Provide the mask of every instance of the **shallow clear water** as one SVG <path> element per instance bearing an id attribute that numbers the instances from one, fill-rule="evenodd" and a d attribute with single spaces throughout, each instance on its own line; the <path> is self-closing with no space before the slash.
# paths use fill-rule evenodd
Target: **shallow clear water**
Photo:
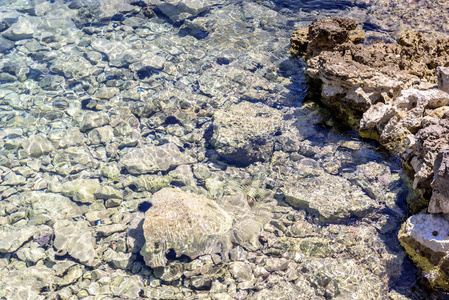
<path id="1" fill-rule="evenodd" d="M 104 297 L 132 298 L 138 295 L 150 298 L 176 297 L 192 299 L 226 293 L 237 299 L 257 299 L 281 286 L 287 286 L 303 297 L 309 296 L 300 284 L 306 284 L 316 299 L 355 297 L 369 297 L 365 289 L 382 289 L 373 299 L 400 294 L 407 299 L 442 299 L 445 294 L 426 288 L 425 281 L 404 255 L 395 234 L 407 216 L 406 201 L 414 197 L 407 185 L 407 179 L 398 160 L 382 152 L 374 142 L 359 140 L 355 133 L 339 128 L 338 122 L 312 102 L 305 102 L 307 88 L 303 60 L 289 56 L 289 38 L 294 29 L 305 26 L 317 17 L 350 16 L 363 23 L 369 41 L 393 41 L 398 29 L 397 12 L 388 10 L 380 3 L 375 6 L 368 1 L 216 1 L 197 14 L 188 9 L 188 16 L 175 14 L 143 1 L 129 2 L 111 0 L 47 1 L 0 1 L 0 96 L 1 174 L 0 191 L 1 239 L 18 238 L 19 246 L 3 243 L 0 248 L 0 286 L 5 292 L 0 296 L 13 299 L 14 295 L 53 297 L 67 293 L 79 298 L 99 296 L 95 286 L 104 287 Z M 143 217 L 137 206 L 157 191 L 154 182 L 147 183 L 147 174 L 170 181 L 166 185 L 205 195 L 221 204 L 224 196 L 243 195 L 248 201 L 248 214 L 264 226 L 259 235 L 269 243 L 245 254 L 266 257 L 262 260 L 240 259 L 253 268 L 254 282 L 246 286 L 224 266 L 223 276 L 198 287 L 186 273 L 173 280 L 162 280 L 155 270 L 145 266 L 142 258 L 128 239 L 135 219 Z M 87 233 L 95 234 L 94 250 L 96 263 L 80 261 L 69 249 L 84 247 L 84 241 L 68 249 L 53 244 L 56 222 L 89 221 Z M 135 149 L 173 145 L 177 150 L 160 156 L 150 168 L 132 160 Z M 257 277 L 255 269 L 267 257 L 284 258 L 291 264 L 288 269 Z M 113 288 L 120 284 L 95 279 L 95 268 L 117 281 L 134 278 L 139 291 Z M 246 145 L 235 151 L 236 144 L 220 144 L 216 133 L 226 127 Z M 81 179 L 95 181 L 95 190 L 82 192 L 70 192 L 70 183 Z M 291 189 L 303 197 L 317 199 L 305 207 L 292 207 L 288 199 Z M 347 187 L 355 190 L 366 203 L 346 204 L 352 208 L 345 212 Z M 97 233 L 107 224 L 125 224 L 125 228 L 105 237 Z M 45 267 L 54 283 L 36 279 L 33 267 Z M 249 103 L 264 112 L 252 115 L 253 110 L 237 111 L 240 103 Z M 270 120 L 264 127 L 240 122 L 247 117 L 255 122 Z M 341 277 L 356 277 L 362 269 L 362 279 L 348 284 Z M 69 270 L 77 275 L 68 283 L 60 283 Z M 244 217 L 234 207 L 228 208 L 237 221 Z M 203 263 L 201 258 L 188 263 L 190 270 Z M 72 264 L 60 275 L 57 270 L 65 262 Z M 31 283 L 22 290 L 14 284 L 23 284 L 23 278 Z M 179 262 L 169 253 L 170 267 Z M 431 31 L 433 22 L 425 22 L 425 31 Z M 124 264 L 115 254 L 130 258 Z M 437 27 L 434 32 L 445 32 L 445 27 Z M 57 254 L 60 249 L 68 251 L 67 255 Z M 22 232 L 28 230 L 32 233 L 22 238 Z M 237 154 L 228 156 L 226 147 Z M 278 127 L 270 131 L 270 121 Z M 405 27 L 417 22 L 403 22 Z M 331 188 L 338 185 L 341 192 Z M 329 204 L 326 197 L 336 201 Z"/>

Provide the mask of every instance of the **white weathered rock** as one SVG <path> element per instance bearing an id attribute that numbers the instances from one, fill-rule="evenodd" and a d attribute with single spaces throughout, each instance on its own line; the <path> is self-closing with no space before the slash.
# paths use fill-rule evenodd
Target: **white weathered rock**
<path id="1" fill-rule="evenodd" d="M 433 286 L 445 289 L 449 289 L 449 263 L 447 255 L 449 248 L 449 222 L 446 215 L 432 214 L 427 214 L 423 212 L 412 216 L 403 224 L 398 236 L 399 240 L 407 253 L 416 264 L 423 272 L 425 276 Z"/>
<path id="2" fill-rule="evenodd" d="M 449 221 L 444 217 L 439 215 L 420 213 L 421 214 L 414 215 L 409 218 L 405 224 L 404 228 L 402 229 L 403 233 L 408 236 L 421 245 L 435 252 L 446 253 L 449 251 Z"/>

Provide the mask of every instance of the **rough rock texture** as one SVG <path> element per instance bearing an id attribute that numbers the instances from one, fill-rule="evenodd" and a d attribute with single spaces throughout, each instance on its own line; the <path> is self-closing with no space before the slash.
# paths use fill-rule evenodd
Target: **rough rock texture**
<path id="1" fill-rule="evenodd" d="M 447 255 L 449 251 L 449 222 L 446 215 L 441 215 L 420 213 L 411 217 L 403 224 L 399 234 L 399 239 L 402 245 L 413 260 L 423 271 L 431 284 L 438 288 L 449 289 L 449 259 Z"/>
<path id="2" fill-rule="evenodd" d="M 276 136 L 276 132 L 280 131 L 282 127 L 282 116 L 278 110 L 266 106 L 260 103 L 252 103 L 244 101 L 227 109 L 222 109 L 215 112 L 213 124 L 213 135 L 211 139 L 211 143 L 215 148 L 218 154 L 233 161 L 246 164 L 258 161 L 266 161 L 271 157 Z"/>
<path id="3" fill-rule="evenodd" d="M 442 212 L 447 213 L 449 210 L 449 149 L 446 149 L 440 152 L 439 152 L 435 161 L 434 170 L 434 176 L 432 181 L 431 186 L 433 190 L 432 197 L 429 204 L 428 211 L 431 213 L 438 213 Z"/>
<path id="4" fill-rule="evenodd" d="M 440 89 L 435 87 L 435 67 L 449 63 L 449 51 L 447 40 L 429 38 L 420 33 L 405 32 L 398 40 L 398 45 L 380 43 L 365 47 L 352 43 L 347 36 L 354 27 L 350 21 L 343 22 L 340 18 L 325 19 L 315 21 L 310 25 L 308 37 L 309 41 L 307 52 L 307 72 L 311 78 L 318 80 L 322 83 L 322 95 L 324 102 L 335 109 L 351 125 L 359 130 L 361 136 L 376 139 L 389 150 L 403 155 L 405 159 L 413 168 L 416 174 L 414 185 L 425 193 L 431 191 L 430 184 L 433 173 L 433 166 L 437 151 L 433 150 L 431 154 L 425 153 L 419 146 L 428 144 L 427 137 L 432 129 L 419 130 L 434 119 L 439 119 L 447 109 L 449 94 L 444 91 L 444 68 L 440 68 L 436 71 Z M 339 39 L 334 37 L 343 35 L 339 31 L 346 31 L 345 35 Z M 296 43 L 292 36 L 292 48 Z M 443 146 L 433 145 L 439 149 Z M 299 44 L 305 44 L 300 39 Z M 444 135 L 437 134 L 444 139 Z"/>
<path id="5" fill-rule="evenodd" d="M 398 40 L 398 44 L 389 44 L 379 43 L 368 46 L 356 45 L 349 39 L 349 31 L 355 29 L 354 23 L 347 19 L 333 18 L 325 18 L 313 21 L 309 28 L 306 59 L 308 76 L 321 85 L 321 94 L 323 102 L 335 110 L 337 115 L 359 131 L 362 137 L 376 139 L 391 152 L 401 155 L 404 161 L 414 172 L 413 187 L 421 192 L 424 196 L 431 197 L 428 209 L 428 213 L 449 213 L 449 204 L 448 145 L 449 141 L 448 104 L 449 103 L 447 66 L 449 62 L 449 40 L 412 32 L 404 32 Z M 437 260 L 435 254 L 424 249 L 435 240 L 436 233 L 449 231 L 449 224 L 440 217 L 422 214 L 410 218 L 404 226 L 400 234 L 401 242 L 414 261 L 428 274 L 435 273 L 439 276 L 429 275 L 430 281 L 437 286 L 448 289 L 447 284 L 442 284 L 446 279 L 444 263 L 439 260 L 447 254 L 448 249 L 441 249 Z M 292 36 L 292 53 L 297 54 L 300 48 L 305 49 L 304 33 L 304 29 Z M 420 251 L 414 253 L 418 244 L 426 244 L 419 247 Z M 437 218 L 440 222 L 435 226 Z"/>
<path id="6" fill-rule="evenodd" d="M 176 256 L 187 255 L 193 259 L 200 255 L 221 252 L 227 250 L 229 246 L 229 237 L 227 234 L 232 225 L 232 217 L 223 210 L 213 201 L 203 196 L 171 188 L 165 188 L 154 194 L 151 200 L 153 206 L 146 212 L 143 227 L 146 243 L 141 253 L 145 260 L 146 264 L 152 267 L 165 266 L 167 262 L 166 255 L 169 250 L 175 250 Z"/>
<path id="7" fill-rule="evenodd" d="M 440 66 L 436 68 L 436 73 L 435 75 L 437 79 L 438 87 L 442 90 L 446 92 L 449 92 L 449 68 Z"/>

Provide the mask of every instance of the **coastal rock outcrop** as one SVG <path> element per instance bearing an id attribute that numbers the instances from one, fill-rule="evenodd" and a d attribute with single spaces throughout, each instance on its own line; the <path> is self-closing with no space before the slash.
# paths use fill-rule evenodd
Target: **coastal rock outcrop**
<path id="1" fill-rule="evenodd" d="M 141 252 L 147 265 L 151 267 L 158 267 L 165 266 L 167 262 L 166 254 L 170 251 L 174 251 L 177 257 L 184 255 L 188 256 L 193 259 L 204 254 L 209 254 L 226 251 L 230 246 L 230 237 L 228 233 L 232 226 L 233 218 L 223 210 L 213 201 L 203 196 L 189 192 L 184 192 L 178 189 L 170 188 L 164 188 L 153 195 L 151 202 L 154 205 L 146 212 L 143 227 L 144 234 L 146 242 Z"/>
<path id="2" fill-rule="evenodd" d="M 449 63 L 449 39 L 437 38 L 417 32 L 403 32 L 396 44 L 379 43 L 370 45 L 357 44 L 349 38 L 358 25 L 352 20 L 341 18 L 323 18 L 312 22 L 308 30 L 301 29 L 291 36 L 291 53 L 305 55 L 307 70 L 311 82 L 320 87 L 322 102 L 335 111 L 337 116 L 359 132 L 362 137 L 374 139 L 392 153 L 400 155 L 407 166 L 414 171 L 413 187 L 430 200 L 427 212 L 410 217 L 402 227 L 399 237 L 406 251 L 426 275 L 432 285 L 448 290 L 446 264 L 444 259 L 449 252 L 446 246 L 449 223 L 444 217 L 436 216 L 431 213 L 449 213 L 449 169 L 449 146 L 449 115 L 448 72 L 446 67 Z"/>

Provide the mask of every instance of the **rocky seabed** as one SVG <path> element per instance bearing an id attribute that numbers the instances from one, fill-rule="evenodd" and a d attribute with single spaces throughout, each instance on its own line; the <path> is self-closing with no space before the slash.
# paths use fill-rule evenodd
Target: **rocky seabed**
<path id="1" fill-rule="evenodd" d="M 414 183 L 417 192 L 409 187 L 406 174 L 394 159 L 376 151 L 375 146 L 347 134 L 341 134 L 326 127 L 328 120 L 315 103 L 302 103 L 307 91 L 304 61 L 288 56 L 292 29 L 309 23 L 315 18 L 347 14 L 343 9 L 316 10 L 288 8 L 269 1 L 184 0 L 148 1 L 110 0 L 0 1 L 0 299 L 424 299 L 439 298 L 439 292 L 427 291 L 406 256 L 412 248 L 420 259 L 432 252 L 432 261 L 419 260 L 418 267 L 438 266 L 425 274 L 439 284 L 445 273 L 446 229 L 445 208 L 445 150 L 435 141 L 445 133 L 445 91 L 435 88 L 434 72 L 419 69 L 430 61 L 419 62 L 417 74 L 404 74 L 394 71 L 388 82 L 380 70 L 376 81 L 388 86 L 384 91 L 366 84 L 361 89 L 315 67 L 326 68 L 336 50 L 309 54 L 308 75 L 322 80 L 325 96 L 336 96 L 344 89 L 351 90 L 365 111 L 374 109 L 389 111 L 388 117 L 419 115 L 420 124 L 393 126 L 405 134 L 395 136 L 393 145 L 415 145 L 417 150 L 406 150 L 411 165 L 420 176 Z M 407 219 L 405 200 L 419 207 L 420 192 L 425 195 L 432 191 L 433 214 L 419 213 Z M 382 135 L 384 126 L 365 117 L 367 137 Z M 447 70 L 440 68 L 437 78 L 445 85 Z M 396 57 L 394 46 L 384 46 Z M 420 144 L 420 136 L 429 136 L 424 144 Z M 410 38 L 410 43 L 421 43 L 421 39 Z M 356 6 L 352 14 L 360 13 L 360 6 Z"/>

